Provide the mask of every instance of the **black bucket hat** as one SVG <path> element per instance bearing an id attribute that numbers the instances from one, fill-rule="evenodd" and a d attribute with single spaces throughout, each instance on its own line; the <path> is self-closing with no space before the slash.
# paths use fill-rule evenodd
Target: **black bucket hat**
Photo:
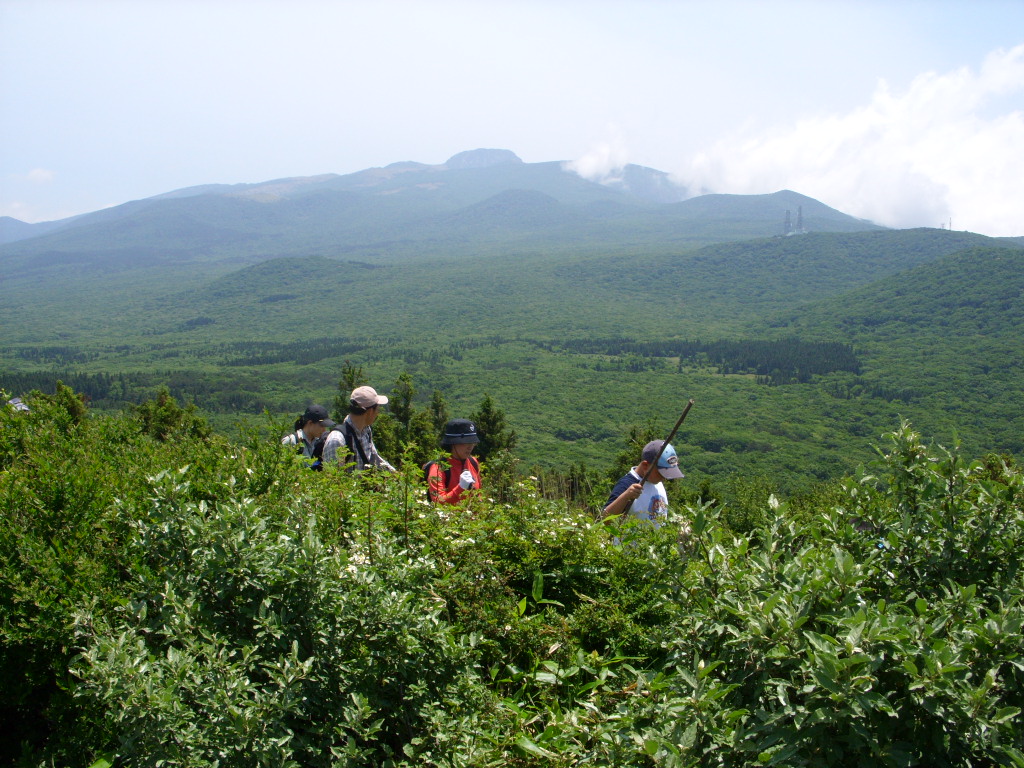
<path id="1" fill-rule="evenodd" d="M 444 447 L 460 444 L 471 444 L 479 443 L 479 437 L 477 433 L 476 426 L 473 422 L 467 419 L 453 419 L 446 424 L 445 431 L 441 443 Z"/>

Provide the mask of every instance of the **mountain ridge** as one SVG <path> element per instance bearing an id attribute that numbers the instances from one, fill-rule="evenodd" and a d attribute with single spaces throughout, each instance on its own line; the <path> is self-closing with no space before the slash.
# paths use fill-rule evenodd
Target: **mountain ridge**
<path id="1" fill-rule="evenodd" d="M 641 216 L 673 215 L 670 206 L 707 197 L 704 206 L 733 198 L 765 199 L 761 196 L 694 196 L 671 180 L 670 174 L 642 166 L 628 165 L 598 181 L 587 179 L 572 169 L 572 164 L 564 161 L 526 163 L 509 150 L 479 149 L 458 153 L 439 165 L 404 161 L 342 175 L 330 173 L 304 177 L 286 177 L 262 182 L 233 184 L 209 184 L 186 187 L 61 220 L 29 224 L 8 217 L 0 221 L 0 246 L 23 243 L 59 233 L 65 237 L 56 241 L 58 247 L 72 247 L 70 232 L 140 215 L 144 211 L 187 200 L 244 199 L 268 205 L 331 192 L 346 192 L 365 195 L 382 207 L 385 197 L 397 197 L 412 210 L 418 207 L 425 215 L 444 216 L 515 188 L 545 193 L 566 206 L 581 208 L 598 203 L 617 204 Z M 848 216 L 844 226 L 870 228 L 877 226 Z M 846 215 L 836 211 L 828 217 L 827 225 L 836 226 Z M 780 231 L 785 210 L 772 212 Z M 823 225 L 808 214 L 807 219 L 815 225 Z"/>

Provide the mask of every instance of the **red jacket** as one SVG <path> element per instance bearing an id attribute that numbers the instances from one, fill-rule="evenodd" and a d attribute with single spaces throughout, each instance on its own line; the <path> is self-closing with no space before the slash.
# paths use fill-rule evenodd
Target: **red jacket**
<path id="1" fill-rule="evenodd" d="M 431 463 L 428 470 L 427 480 L 428 486 L 428 498 L 435 503 L 455 504 L 462 500 L 464 495 L 470 493 L 459 486 L 459 478 L 462 472 L 468 468 L 475 480 L 473 489 L 478 489 L 480 485 L 480 477 L 479 464 L 476 458 L 471 456 L 466 462 L 450 456 L 445 460 Z M 446 465 L 450 465 L 450 470 L 445 469 Z"/>

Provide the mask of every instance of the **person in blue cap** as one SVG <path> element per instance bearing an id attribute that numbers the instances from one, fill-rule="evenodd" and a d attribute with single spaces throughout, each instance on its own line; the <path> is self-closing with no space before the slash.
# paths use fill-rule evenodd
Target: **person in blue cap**
<path id="1" fill-rule="evenodd" d="M 663 480 L 682 479 L 683 475 L 678 466 L 678 458 L 675 450 L 670 444 L 666 445 L 663 440 L 654 440 L 644 446 L 641 456 L 641 462 L 620 479 L 611 492 L 603 512 L 603 518 L 623 516 L 628 513 L 640 520 L 660 526 L 667 514 L 668 500 Z"/>

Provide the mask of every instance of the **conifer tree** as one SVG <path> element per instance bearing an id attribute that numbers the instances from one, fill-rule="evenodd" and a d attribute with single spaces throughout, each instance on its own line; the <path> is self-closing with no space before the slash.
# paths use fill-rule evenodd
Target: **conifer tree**
<path id="1" fill-rule="evenodd" d="M 476 425 L 480 438 L 480 442 L 476 450 L 476 454 L 481 461 L 485 461 L 493 455 L 503 451 L 513 452 L 517 443 L 518 437 L 514 430 L 508 427 L 504 411 L 496 407 L 490 395 L 486 393 L 478 409 L 470 418 Z"/>
<path id="2" fill-rule="evenodd" d="M 417 410 L 414 403 L 417 392 L 410 373 L 404 371 L 398 378 L 390 394 L 390 400 L 387 411 L 381 414 L 374 427 L 375 440 L 382 453 L 396 457 L 391 461 L 401 463 L 400 455 L 411 446 L 413 460 L 419 464 L 424 463 L 437 442 L 431 410 L 427 409 Z"/>
<path id="3" fill-rule="evenodd" d="M 401 428 L 400 438 L 407 440 L 410 426 L 414 412 L 413 401 L 417 392 L 413 384 L 411 374 L 403 372 L 398 378 L 391 392 L 389 410 Z"/>
<path id="4" fill-rule="evenodd" d="M 442 435 L 446 425 L 450 418 L 449 412 L 446 401 L 440 391 L 434 390 L 429 408 L 431 418 L 434 431 L 439 438 Z"/>
<path id="5" fill-rule="evenodd" d="M 347 416 L 349 409 L 350 395 L 353 390 L 368 383 L 362 366 L 356 366 L 346 359 L 342 367 L 342 377 L 338 384 L 338 393 L 335 397 L 333 404 L 332 419 L 339 423 Z"/>

